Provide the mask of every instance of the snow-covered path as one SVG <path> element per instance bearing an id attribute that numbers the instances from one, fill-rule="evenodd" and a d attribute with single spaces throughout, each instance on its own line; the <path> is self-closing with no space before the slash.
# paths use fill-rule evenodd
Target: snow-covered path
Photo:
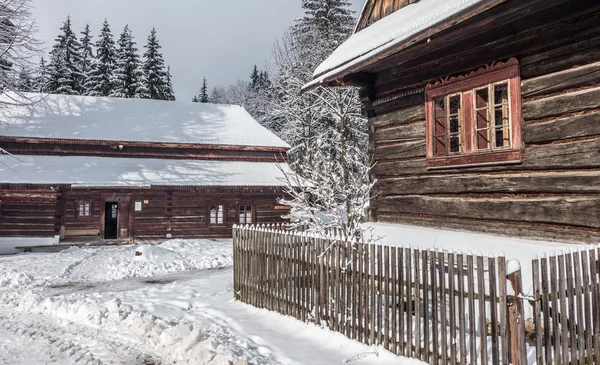
<path id="1" fill-rule="evenodd" d="M 271 312 L 233 301 L 231 257 L 231 241 L 200 240 L 193 242 L 179 240 L 167 242 L 154 251 L 160 253 L 154 260 L 141 260 L 135 256 L 136 247 L 76 249 L 54 254 L 31 254 L 0 258 L 0 321 L 0 364 L 112 364 L 133 365 L 156 364 L 258 365 L 280 365 L 378 364 L 402 365 L 423 364 L 417 361 L 399 358 L 379 348 L 375 349 L 350 340 L 342 335 Z"/>
<path id="2" fill-rule="evenodd" d="M 104 331 L 63 321 L 58 321 L 45 316 L 21 313 L 3 308 L 0 311 L 0 342 L 0 364 L 26 365 L 39 364 L 92 364 L 96 365 L 121 363 L 126 364 L 158 364 L 159 361 L 143 343 L 138 340 L 119 334 Z"/>

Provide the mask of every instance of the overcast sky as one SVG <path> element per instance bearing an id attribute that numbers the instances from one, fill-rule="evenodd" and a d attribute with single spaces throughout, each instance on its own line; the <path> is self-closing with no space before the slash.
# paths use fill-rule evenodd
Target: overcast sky
<path id="1" fill-rule="evenodd" d="M 207 77 L 210 89 L 216 85 L 227 85 L 240 78 L 248 78 L 254 64 L 263 65 L 269 57 L 273 43 L 293 20 L 302 14 L 301 0 L 92 0 L 34 0 L 36 16 L 40 31 L 39 37 L 50 48 L 68 14 L 71 16 L 74 29 L 78 34 L 88 22 L 96 39 L 103 20 L 108 19 L 116 39 L 126 24 L 130 26 L 141 50 L 152 27 L 156 27 L 166 63 L 171 66 L 177 100 L 191 100 L 192 96 L 198 93 L 203 77 Z M 351 0 L 357 13 L 362 8 L 363 0 Z"/>

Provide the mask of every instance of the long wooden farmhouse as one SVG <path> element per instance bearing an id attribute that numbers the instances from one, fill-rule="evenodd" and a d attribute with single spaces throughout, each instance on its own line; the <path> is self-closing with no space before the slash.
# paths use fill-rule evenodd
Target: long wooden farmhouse
<path id="1" fill-rule="evenodd" d="M 102 239 L 111 240 L 158 239 L 182 237 L 229 237 L 233 224 L 268 223 L 282 222 L 287 207 L 278 205 L 277 199 L 282 196 L 282 170 L 287 169 L 286 158 L 287 144 L 255 121 L 242 107 L 194 103 L 52 95 L 28 95 L 28 99 L 41 101 L 27 106 L 10 106 L 0 109 L 0 146 L 11 155 L 0 156 L 0 236 L 29 237 L 59 237 L 63 239 Z M 19 96 L 4 94 L 5 103 Z"/>
<path id="2" fill-rule="evenodd" d="M 314 79 L 305 89 L 321 86 L 359 86 L 365 115 L 369 118 L 372 154 L 375 162 L 373 177 L 377 179 L 372 206 L 375 219 L 380 222 L 413 224 L 547 239 L 599 242 L 600 236 L 600 0 L 368 0 L 365 5 L 354 34 L 317 68 Z"/>

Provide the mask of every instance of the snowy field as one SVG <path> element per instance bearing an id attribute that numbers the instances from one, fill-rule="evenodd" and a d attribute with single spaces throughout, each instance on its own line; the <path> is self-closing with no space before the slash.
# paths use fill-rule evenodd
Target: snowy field
<path id="1" fill-rule="evenodd" d="M 158 246 L 140 246 L 73 248 L 59 253 L 0 256 L 0 364 L 121 364 L 128 365 L 183 364 L 237 365 L 246 364 L 304 364 L 308 365 L 351 364 L 423 364 L 418 361 L 396 357 L 383 349 L 365 346 L 338 334 L 273 313 L 233 301 L 232 282 L 232 240 L 170 240 Z"/>

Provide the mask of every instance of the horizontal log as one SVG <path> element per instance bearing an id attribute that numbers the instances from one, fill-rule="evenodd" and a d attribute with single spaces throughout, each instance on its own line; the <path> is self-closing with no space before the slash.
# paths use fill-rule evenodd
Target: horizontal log
<path id="1" fill-rule="evenodd" d="M 379 128 L 383 127 L 404 125 L 416 122 L 425 119 L 425 108 L 424 104 L 420 104 L 407 108 L 398 110 L 385 114 L 379 115 L 369 120 L 369 124 L 375 128 Z"/>
<path id="2" fill-rule="evenodd" d="M 65 230 L 65 235 L 66 237 L 79 236 L 99 236 L 100 232 L 98 229 L 82 229 L 80 230 L 69 229 Z"/>
<path id="3" fill-rule="evenodd" d="M 600 135 L 600 112 L 593 112 L 587 114 L 579 115 L 536 123 L 525 123 L 523 126 L 523 139 L 526 144 L 547 142 L 580 137 Z"/>
<path id="4" fill-rule="evenodd" d="M 535 54 L 521 59 L 521 76 L 525 79 L 547 74 L 571 68 L 575 65 L 582 65 L 600 61 L 600 36 L 595 36 L 576 42 L 572 42 L 560 47 L 556 47 L 544 52 L 539 52 Z M 598 23 L 598 18 L 596 17 L 591 19 Z"/>
<path id="5" fill-rule="evenodd" d="M 588 110 L 592 109 L 596 109 L 600 107 L 600 88 L 593 88 L 555 96 L 538 100 L 525 102 L 522 110 L 524 120 L 533 120 L 540 119 Z"/>
<path id="6" fill-rule="evenodd" d="M 408 140 L 421 139 L 425 139 L 426 127 L 426 121 L 420 121 L 409 124 L 402 125 L 390 128 L 380 129 L 376 130 L 373 134 L 373 138 L 376 143 L 390 142 Z"/>
<path id="7" fill-rule="evenodd" d="M 383 196 L 388 195 L 438 194 L 485 193 L 589 193 L 600 194 L 600 171 L 573 172 L 565 171 L 564 172 L 542 173 L 525 173 L 509 174 L 471 174 L 467 173 L 458 175 L 454 174 L 397 178 L 383 178 L 377 181 L 373 189 L 373 195 Z"/>
<path id="8" fill-rule="evenodd" d="M 421 174 L 427 173 L 427 164 L 425 159 L 412 159 L 410 160 L 404 160 L 391 162 L 381 161 L 376 161 L 376 163 L 372 169 L 372 173 L 375 177 L 382 176 L 404 175 Z"/>
<path id="9" fill-rule="evenodd" d="M 523 97 L 529 97 L 554 93 L 560 91 L 585 86 L 597 85 L 600 81 L 600 62 L 596 62 L 579 67 L 569 69 L 562 71 L 540 76 L 535 78 L 527 79 L 522 82 L 522 93 Z"/>
<path id="10" fill-rule="evenodd" d="M 580 196 L 522 198 L 518 196 L 494 198 L 463 196 L 454 197 L 402 196 L 378 200 L 379 212 L 388 212 L 418 214 L 427 214 L 451 217 L 511 221 L 521 221 L 570 225 L 596 228 L 600 227 L 600 196 L 578 197 Z"/>
<path id="11" fill-rule="evenodd" d="M 556 144 L 534 145 L 525 146 L 522 164 L 449 169 L 441 171 L 435 171 L 427 170 L 426 159 L 410 160 L 401 160 L 389 163 L 381 160 L 373 167 L 372 172 L 375 176 L 394 176 L 424 174 L 479 172 L 522 170 L 566 170 L 596 168 L 600 167 L 600 138 L 574 141 Z"/>
<path id="12" fill-rule="evenodd" d="M 373 157 L 378 161 L 386 159 L 395 159 L 417 157 L 426 157 L 426 151 L 425 142 L 423 139 L 422 141 L 410 142 L 404 142 L 391 145 L 381 146 L 376 146 Z"/>
<path id="13" fill-rule="evenodd" d="M 404 224 L 428 227 L 439 229 L 468 231 L 482 233 L 498 235 L 513 238 L 517 237 L 529 239 L 541 239 L 545 241 L 556 241 L 577 244 L 584 242 L 596 244 L 600 238 L 600 230 L 596 229 L 547 224 L 522 222 L 506 222 L 490 220 L 457 218 L 433 216 L 381 213 L 378 218 L 378 222 L 387 223 Z"/>

